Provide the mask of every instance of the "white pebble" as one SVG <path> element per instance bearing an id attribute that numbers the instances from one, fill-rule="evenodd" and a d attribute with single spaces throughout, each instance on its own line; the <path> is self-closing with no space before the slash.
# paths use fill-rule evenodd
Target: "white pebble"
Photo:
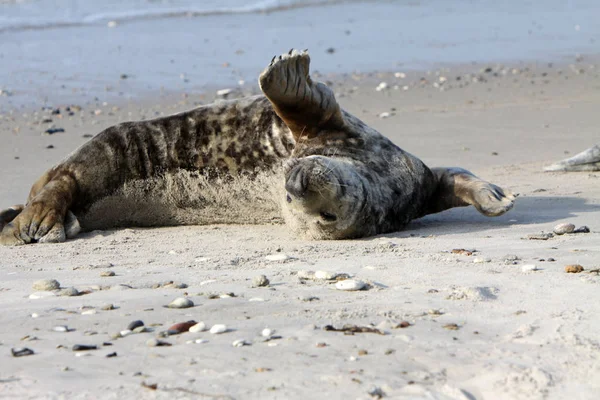
<path id="1" fill-rule="evenodd" d="M 123 330 L 119 332 L 119 333 L 121 337 L 125 337 L 133 333 L 133 331 L 128 329 L 127 330 Z"/>
<path id="2" fill-rule="evenodd" d="M 528 265 L 523 265 L 521 268 L 522 272 L 528 272 L 537 271 L 539 270 L 537 266 L 532 264 L 526 264 Z"/>
<path id="3" fill-rule="evenodd" d="M 278 254 L 267 255 L 265 258 L 269 261 L 284 261 L 289 259 L 291 258 L 287 255 L 282 253 Z"/>
<path id="4" fill-rule="evenodd" d="M 338 275 L 339 274 L 327 271 L 323 271 L 319 270 L 314 273 L 314 278 L 316 279 L 327 280 L 331 280 L 335 279 Z"/>
<path id="5" fill-rule="evenodd" d="M 377 91 L 382 91 L 388 88 L 388 84 L 386 82 L 382 82 L 374 89 Z"/>
<path id="6" fill-rule="evenodd" d="M 207 343 L 209 341 L 205 339 L 196 339 L 194 342 L 194 343 L 199 344 Z"/>
<path id="7" fill-rule="evenodd" d="M 211 280 L 207 280 L 200 282 L 200 286 L 204 286 L 204 285 L 216 282 L 218 281 L 214 279 L 209 279 Z"/>
<path id="8" fill-rule="evenodd" d="M 39 316 L 39 314 L 37 313 L 32 313 L 31 316 L 33 318 L 38 318 Z"/>
<path id="9" fill-rule="evenodd" d="M 300 279 L 314 280 L 315 278 L 315 273 L 314 271 L 306 270 L 301 270 L 297 272 L 297 277 Z"/>
<path id="10" fill-rule="evenodd" d="M 34 290 L 39 291 L 49 291 L 56 290 L 60 288 L 60 284 L 57 280 L 53 279 L 41 279 L 43 280 L 38 280 L 34 282 L 32 286 Z"/>
<path id="11" fill-rule="evenodd" d="M 51 297 L 53 297 L 57 295 L 53 292 L 47 291 L 38 291 L 40 292 L 35 292 L 30 295 L 29 298 L 30 299 L 41 299 Z"/>
<path id="12" fill-rule="evenodd" d="M 58 332 L 68 332 L 69 330 L 70 329 L 66 326 L 55 326 L 53 329 L 53 331 Z"/>
<path id="13" fill-rule="evenodd" d="M 269 342 L 267 345 L 267 346 L 272 347 L 274 347 L 278 345 L 278 343 L 274 342 Z"/>
<path id="14" fill-rule="evenodd" d="M 207 330 L 206 324 L 204 322 L 200 322 L 196 324 L 189 328 L 189 332 L 194 333 L 202 332 L 203 331 Z"/>
<path id="15" fill-rule="evenodd" d="M 266 301 L 262 298 L 258 297 L 253 297 L 255 298 L 251 298 L 247 301 L 252 302 L 262 302 Z"/>
<path id="16" fill-rule="evenodd" d="M 107 27 L 110 28 L 114 28 L 118 25 L 116 21 L 112 20 L 114 21 L 110 21 L 107 23 Z"/>
<path id="17" fill-rule="evenodd" d="M 267 328 L 266 328 L 262 330 L 261 335 L 264 337 L 271 337 L 274 332 L 274 330 Z"/>
<path id="18" fill-rule="evenodd" d="M 91 310 L 86 310 L 81 313 L 81 315 L 93 315 L 97 313 L 98 312 L 94 309 L 89 309 Z"/>
<path id="19" fill-rule="evenodd" d="M 572 233 L 575 229 L 575 225 L 570 223 L 562 223 L 557 225 L 556 225 L 553 230 L 554 233 L 558 235 L 564 235 L 562 234 Z"/>
<path id="20" fill-rule="evenodd" d="M 216 324 L 211 327 L 210 332 L 212 334 L 220 334 L 225 333 L 228 329 L 226 325 L 222 324 Z"/>
<path id="21" fill-rule="evenodd" d="M 171 308 L 180 308 L 178 309 L 185 308 L 189 308 L 194 306 L 194 302 L 189 299 L 182 297 L 178 298 L 177 298 L 170 303 L 169 303 L 168 307 Z"/>
<path id="22" fill-rule="evenodd" d="M 245 340 L 241 339 L 237 340 L 235 340 L 232 344 L 233 347 L 242 347 L 250 344 Z"/>
<path id="23" fill-rule="evenodd" d="M 199 257 L 194 260 L 194 262 L 199 263 L 203 263 L 208 261 L 211 259 L 208 257 Z"/>
<path id="24" fill-rule="evenodd" d="M 389 112 L 383 112 L 378 115 L 379 118 L 384 119 L 389 118 L 392 114 Z"/>
<path id="25" fill-rule="evenodd" d="M 336 289 L 344 291 L 356 291 L 364 289 L 366 286 L 365 282 L 358 280 L 351 279 L 347 279 L 347 280 L 340 281 L 335 284 Z"/>
<path id="26" fill-rule="evenodd" d="M 491 262 L 491 259 L 489 258 L 483 258 L 477 257 L 473 259 L 473 263 L 487 263 Z"/>
<path id="27" fill-rule="evenodd" d="M 167 253 L 170 255 L 176 255 L 178 254 L 175 250 L 171 250 Z"/>
<path id="28" fill-rule="evenodd" d="M 401 72 L 397 72 L 393 75 L 397 78 L 404 79 L 406 76 L 406 74 Z"/>

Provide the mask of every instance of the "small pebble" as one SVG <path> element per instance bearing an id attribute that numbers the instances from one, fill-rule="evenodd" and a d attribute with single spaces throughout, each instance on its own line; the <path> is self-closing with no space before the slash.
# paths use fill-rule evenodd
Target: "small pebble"
<path id="1" fill-rule="evenodd" d="M 338 275 L 339 274 L 327 271 L 323 271 L 319 270 L 320 271 L 315 271 L 314 276 L 315 279 L 326 280 L 331 280 L 335 279 Z"/>
<path id="2" fill-rule="evenodd" d="M 52 330 L 56 332 L 69 332 L 69 328 L 66 326 L 55 326 Z"/>
<path id="3" fill-rule="evenodd" d="M 451 330 L 457 330 L 461 327 L 455 323 L 451 323 L 443 326 L 444 329 Z"/>
<path id="4" fill-rule="evenodd" d="M 300 279 L 310 280 L 314 280 L 315 278 L 315 273 L 314 271 L 306 270 L 301 270 L 297 272 L 297 277 Z"/>
<path id="5" fill-rule="evenodd" d="M 285 261 L 291 258 L 291 257 L 285 254 L 281 253 L 280 254 L 276 254 L 268 255 L 264 258 L 268 261 Z"/>
<path id="6" fill-rule="evenodd" d="M 264 275 L 258 275 L 253 278 L 252 283 L 253 287 L 264 287 L 269 285 L 270 283 L 269 279 Z"/>
<path id="7" fill-rule="evenodd" d="M 128 324 L 127 329 L 132 331 L 137 328 L 140 327 L 144 326 L 144 322 L 140 320 L 134 320 Z"/>
<path id="8" fill-rule="evenodd" d="M 264 337 L 271 337 L 274 332 L 274 330 L 267 328 L 266 328 L 262 330 L 261 335 Z"/>
<path id="9" fill-rule="evenodd" d="M 133 331 L 128 329 L 127 330 L 123 330 L 119 332 L 120 337 L 124 337 L 128 336 L 133 333 Z"/>
<path id="10" fill-rule="evenodd" d="M 195 321 L 191 320 L 189 321 L 175 324 L 168 329 L 169 334 L 177 334 L 189 331 L 191 327 L 196 325 L 198 323 Z"/>
<path id="11" fill-rule="evenodd" d="M 562 223 L 557 225 L 556 225 L 553 230 L 554 234 L 561 235 L 571 233 L 575 230 L 575 225 L 570 223 Z"/>
<path id="12" fill-rule="evenodd" d="M 473 259 L 473 263 L 487 263 L 491 262 L 491 259 L 489 258 L 485 258 L 477 257 Z"/>
<path id="13" fill-rule="evenodd" d="M 366 288 L 366 286 L 365 282 L 359 280 L 347 279 L 348 280 L 338 281 L 335 285 L 336 289 L 344 291 L 357 291 L 362 290 Z"/>
<path id="14" fill-rule="evenodd" d="M 237 340 L 235 340 L 232 344 L 233 347 L 241 347 L 246 346 L 251 344 L 245 340 L 241 339 Z"/>
<path id="15" fill-rule="evenodd" d="M 101 272 L 100 276 L 103 277 L 111 277 L 115 276 L 115 272 L 113 271 L 105 271 Z"/>
<path id="16" fill-rule="evenodd" d="M 12 348 L 11 351 L 13 357 L 18 357 L 27 356 L 35 354 L 34 351 L 28 348 Z"/>
<path id="17" fill-rule="evenodd" d="M 117 356 L 117 353 L 115 352 L 113 352 L 108 354 L 104 357 L 108 358 L 112 358 Z"/>
<path id="18" fill-rule="evenodd" d="M 536 265 L 532 264 L 526 264 L 521 267 L 522 272 L 527 272 L 538 271 L 539 269 Z"/>
<path id="19" fill-rule="evenodd" d="M 139 326 L 132 330 L 132 332 L 137 334 L 147 332 L 148 330 L 149 329 L 144 326 Z"/>
<path id="20" fill-rule="evenodd" d="M 530 240 L 547 240 L 553 237 L 555 235 L 552 233 L 541 233 L 539 234 L 531 234 L 527 235 L 527 238 Z"/>
<path id="21" fill-rule="evenodd" d="M 81 345 L 77 344 L 72 347 L 72 351 L 81 351 L 96 350 L 99 348 L 95 345 Z"/>
<path id="22" fill-rule="evenodd" d="M 116 307 L 112 304 L 106 304 L 101 307 L 101 310 L 106 311 L 110 310 L 114 310 L 115 308 Z"/>
<path id="23" fill-rule="evenodd" d="M 207 330 L 206 324 L 204 322 L 200 322 L 190 327 L 188 331 L 192 333 L 196 333 L 201 332 Z"/>
<path id="24" fill-rule="evenodd" d="M 216 95 L 221 97 L 225 97 L 231 93 L 232 91 L 232 89 L 227 88 L 225 89 L 217 90 Z"/>
<path id="25" fill-rule="evenodd" d="M 32 313 L 31 316 L 31 318 L 38 318 L 39 316 L 39 314 L 37 313 Z"/>
<path id="26" fill-rule="evenodd" d="M 81 315 L 93 315 L 97 313 L 98 312 L 94 309 L 88 309 L 90 310 L 86 310 L 81 313 Z"/>
<path id="27" fill-rule="evenodd" d="M 212 334 L 221 334 L 227 331 L 228 329 L 226 325 L 222 324 L 216 324 L 211 327 L 210 332 Z"/>
<path id="28" fill-rule="evenodd" d="M 39 291 L 49 291 L 56 290 L 60 288 L 60 284 L 57 280 L 53 279 L 45 279 L 41 280 L 38 280 L 34 282 L 32 286 L 34 290 Z"/>
<path id="29" fill-rule="evenodd" d="M 568 273 L 579 273 L 583 271 L 584 271 L 584 269 L 581 265 L 577 264 L 573 264 L 571 265 L 567 265 L 565 268 L 565 272 Z"/>
<path id="30" fill-rule="evenodd" d="M 194 343 L 199 344 L 207 343 L 209 341 L 205 339 L 196 339 L 194 342 Z"/>
<path id="31" fill-rule="evenodd" d="M 75 296 L 79 296 L 80 294 L 80 292 L 76 289 L 73 287 L 69 287 L 61 290 L 58 293 L 59 296 L 64 296 L 68 297 Z"/>
<path id="32" fill-rule="evenodd" d="M 173 308 L 180 309 L 193 307 L 194 305 L 193 301 L 189 299 L 182 297 L 181 297 L 174 300 L 170 303 L 169 302 L 168 308 Z"/>

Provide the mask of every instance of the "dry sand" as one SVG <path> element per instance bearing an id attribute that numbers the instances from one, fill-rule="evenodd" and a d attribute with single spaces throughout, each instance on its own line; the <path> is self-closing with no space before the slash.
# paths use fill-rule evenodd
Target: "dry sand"
<path id="1" fill-rule="evenodd" d="M 600 276 L 592 270 L 600 268 L 600 173 L 542 173 L 543 166 L 598 143 L 600 80 L 595 64 L 584 61 L 572 65 L 491 65 L 493 72 L 482 72 L 475 66 L 397 77 L 390 73 L 343 77 L 329 76 L 342 105 L 432 166 L 459 166 L 521 194 L 512 212 L 490 220 L 470 208 L 452 210 L 415 221 L 402 232 L 359 240 L 319 242 L 298 240 L 281 225 L 251 226 L 200 226 L 94 231 L 63 244 L 0 248 L 0 398 L 111 398 L 304 399 L 311 398 L 504 399 L 594 399 L 600 391 Z M 69 116 L 63 105 L 59 116 L 46 111 L 4 113 L 0 118 L 2 186 L 0 197 L 2 207 L 23 201 L 34 178 L 98 131 L 119 121 L 169 113 L 211 100 L 211 96 L 162 97 L 146 103 L 89 105 Z M 330 282 L 298 280 L 298 270 L 346 272 L 372 284 L 368 291 L 338 292 Z M 191 320 L 228 325 L 228 333 L 185 333 L 164 338 L 171 347 L 148 347 L 146 342 L 175 323 Z M 63 287 L 75 287 L 86 295 L 31 299 L 33 281 L 56 278 Z M 590 227 L 592 233 L 557 236 L 545 241 L 523 239 L 528 235 L 551 231 L 556 224 L 566 222 Z M 324 331 L 326 325 L 340 326 L 373 324 L 386 334 Z M 115 339 L 110 338 L 138 318 L 155 330 Z M 169 309 L 163 306 L 184 295 L 196 303 L 192 309 Z M 10 348 L 29 347 L 36 354 L 13 359 Z M 267 275 L 271 286 L 252 288 L 253 277 Z M 98 345 L 98 351 L 73 352 L 74 344 Z M 50 124 L 66 129 L 62 134 L 40 135 Z M 567 264 L 580 264 L 586 269 L 580 274 L 566 274 Z M 153 287 L 168 281 L 186 284 L 187 288 Z M 260 334 L 267 327 L 278 337 L 268 341 Z M 266 256 L 286 254 L 286 260 L 269 261 Z M 477 250 L 470 255 L 452 253 L 453 249 Z M 70 332 L 52 331 L 58 325 L 68 325 Z M 374 90 L 382 80 L 389 85 L 385 91 Z M 527 264 L 535 264 L 539 271 L 523 272 Z M 231 346 L 238 339 L 246 340 L 249 346 Z M 115 271 L 113 277 L 101 277 L 105 271 Z M 116 309 L 102 310 L 110 302 Z M 202 338 L 207 343 L 187 343 Z M 409 327 L 396 327 L 405 320 Z M 226 292 L 236 296 L 220 298 Z"/>

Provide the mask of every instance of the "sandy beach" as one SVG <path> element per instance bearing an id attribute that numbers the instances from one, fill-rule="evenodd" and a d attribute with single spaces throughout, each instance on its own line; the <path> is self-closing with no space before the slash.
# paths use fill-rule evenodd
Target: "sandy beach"
<path id="1" fill-rule="evenodd" d="M 498 218 L 485 218 L 472 207 L 455 209 L 416 220 L 403 231 L 358 240 L 309 241 L 296 238 L 282 225 L 219 225 L 93 230 L 65 243 L 0 248 L 0 398 L 13 399 L 188 399 L 304 399 L 317 398 L 478 400 L 483 399 L 595 399 L 600 391 L 600 240 L 600 172 L 543 173 L 543 167 L 599 143 L 600 59 L 596 53 L 561 50 L 545 56 L 479 59 L 475 64 L 464 57 L 419 67 L 384 61 L 374 66 L 319 67 L 324 58 L 346 62 L 352 39 L 324 44 L 313 60 L 316 77 L 332 86 L 342 107 L 365 121 L 431 166 L 460 166 L 520 195 L 513 210 Z M 217 100 L 216 89 L 232 88 L 229 98 L 258 93 L 258 87 L 244 75 L 225 81 L 195 76 L 196 87 L 165 83 L 149 88 L 123 86 L 123 97 L 104 89 L 106 76 L 79 85 L 87 90 L 75 94 L 68 86 L 51 95 L 48 90 L 66 84 L 60 75 L 46 78 L 39 68 L 33 80 L 0 99 L 0 165 L 2 181 L 0 208 L 23 202 L 35 178 L 104 128 L 120 122 L 167 115 Z M 368 290 L 350 292 L 335 290 L 335 280 L 307 279 L 307 270 L 346 274 L 368 283 Z M 544 240 L 531 240 L 527 236 L 549 233 L 561 222 L 588 227 L 591 232 L 557 235 Z M 204 322 L 207 330 L 166 335 L 174 324 L 189 321 Z M 256 76 L 271 57 L 256 62 L 248 56 L 247 76 Z M 56 279 L 62 290 L 40 291 L 34 281 Z M 180 296 L 193 300 L 194 307 L 182 309 L 164 307 Z M 127 71 L 116 67 L 108 73 L 117 84 L 128 85 L 130 80 L 118 77 Z M 144 333 L 126 332 L 136 319 L 144 322 Z M 339 332 L 345 325 L 367 327 L 369 332 Z M 14 357 L 10 350 L 31 348 L 33 355 Z M 226 324 L 226 332 L 214 335 L 208 331 L 215 325 Z M 566 273 L 566 265 L 581 264 L 583 272 Z M 270 285 L 256 287 L 258 276 L 266 275 Z M 74 351 L 74 345 L 96 346 L 95 350 Z M 311 8 L 288 11 L 298 18 Z M 277 53 L 297 44 L 277 44 Z M 340 49 L 329 55 L 324 51 L 330 46 Z M 158 82 L 161 73 L 147 72 Z M 185 52 L 178 48 L 176 56 L 185 59 Z"/>

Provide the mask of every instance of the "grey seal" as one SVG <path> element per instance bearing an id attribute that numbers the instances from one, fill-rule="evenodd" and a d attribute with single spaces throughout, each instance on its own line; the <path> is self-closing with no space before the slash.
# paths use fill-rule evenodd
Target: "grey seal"
<path id="1" fill-rule="evenodd" d="M 263 95 L 203 106 L 187 112 L 148 121 L 121 123 L 100 133 L 42 176 L 32 187 L 26 205 L 15 206 L 0 213 L 0 244 L 11 245 L 44 242 L 60 242 L 76 235 L 80 229 L 77 217 L 101 200 L 132 180 L 147 179 L 177 170 L 212 171 L 233 176 L 240 173 L 272 170 L 283 162 L 285 197 L 282 202 L 285 221 L 296 231 L 314 239 L 340 239 L 355 238 L 400 230 L 413 219 L 455 207 L 472 205 L 485 216 L 500 216 L 513 207 L 515 195 L 460 168 L 429 168 L 418 158 L 401 149 L 384 136 L 341 108 L 331 90 L 325 84 L 313 81 L 309 74 L 310 57 L 306 51 L 291 51 L 275 58 L 260 75 L 259 82 Z"/>

